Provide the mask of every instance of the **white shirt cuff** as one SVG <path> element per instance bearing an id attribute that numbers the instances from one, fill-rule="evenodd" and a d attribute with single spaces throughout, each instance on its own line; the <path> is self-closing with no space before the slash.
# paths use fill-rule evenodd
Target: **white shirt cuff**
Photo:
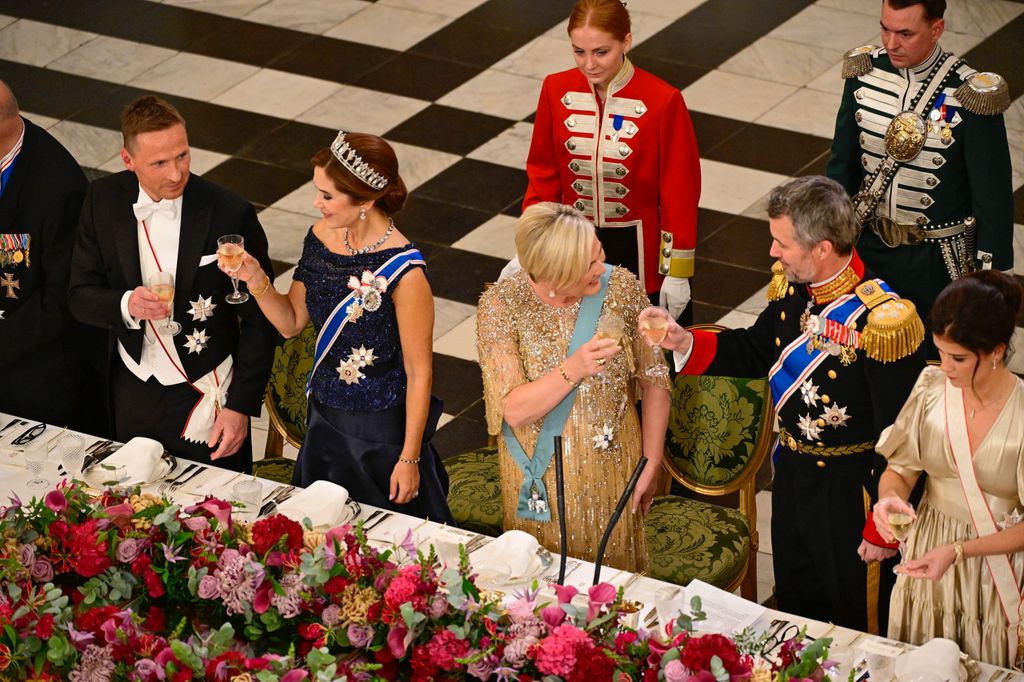
<path id="1" fill-rule="evenodd" d="M 139 322 L 130 315 L 128 309 L 128 302 L 132 292 L 129 290 L 124 293 L 122 297 L 120 307 L 123 321 L 126 327 L 126 328 L 136 330 L 141 328 Z"/>
<path id="2" fill-rule="evenodd" d="M 690 347 L 684 354 L 677 351 L 673 351 L 673 357 L 675 365 L 675 369 L 677 374 L 681 372 L 688 362 L 693 350 L 693 344 L 691 343 Z"/>

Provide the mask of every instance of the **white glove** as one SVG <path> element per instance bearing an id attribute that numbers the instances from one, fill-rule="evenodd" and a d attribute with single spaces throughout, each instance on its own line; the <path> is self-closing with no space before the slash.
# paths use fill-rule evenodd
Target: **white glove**
<path id="1" fill-rule="evenodd" d="M 522 270 L 518 255 L 516 255 L 504 266 L 498 278 L 498 282 L 514 275 Z"/>
<path id="2" fill-rule="evenodd" d="M 690 301 L 691 295 L 689 279 L 680 277 L 666 276 L 663 281 L 659 296 L 659 306 L 665 308 L 673 319 L 678 319 Z"/>

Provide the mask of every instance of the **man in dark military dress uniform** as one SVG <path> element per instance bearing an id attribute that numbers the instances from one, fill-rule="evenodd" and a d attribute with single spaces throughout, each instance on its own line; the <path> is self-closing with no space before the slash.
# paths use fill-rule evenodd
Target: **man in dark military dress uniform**
<path id="1" fill-rule="evenodd" d="M 911 299 L 925 318 L 937 294 L 952 279 L 978 268 L 1009 270 L 1013 267 L 1013 209 L 1011 163 L 1002 112 L 1010 105 L 1006 83 L 998 74 L 978 72 L 937 44 L 944 28 L 945 0 L 883 0 L 881 14 L 883 48 L 866 46 L 849 51 L 844 59 L 843 76 L 847 79 L 826 174 L 841 183 L 855 200 L 858 217 L 864 228 L 857 247 L 865 263 L 892 285 L 901 296 Z"/>
<path id="2" fill-rule="evenodd" d="M 82 339 L 68 309 L 67 290 L 74 234 L 88 181 L 70 153 L 46 131 L 20 116 L 17 101 L 8 87 L 0 81 L 0 387 L 0 412 L 95 432 L 101 425 L 91 421 L 84 405 L 103 401 L 86 400 L 87 373 L 80 355 Z"/>
<path id="3" fill-rule="evenodd" d="M 820 176 L 794 179 L 772 191 L 768 209 L 773 240 L 771 255 L 777 259 L 768 293 L 769 304 L 750 328 L 720 332 L 688 331 L 671 322 L 664 346 L 675 351 L 680 373 L 751 377 L 768 376 L 780 428 L 773 488 L 772 540 L 778 609 L 860 630 L 877 632 L 878 622 L 886 623 L 893 572 L 878 561 L 893 556 L 870 521 L 877 480 L 886 463 L 873 449 L 880 432 L 894 421 L 924 364 L 920 346 L 925 331 L 912 303 L 894 296 L 889 286 L 867 271 L 854 247 L 858 228 L 851 203 L 840 184 Z M 640 316 L 664 315 L 651 307 Z M 873 562 L 867 566 L 857 555 Z"/>

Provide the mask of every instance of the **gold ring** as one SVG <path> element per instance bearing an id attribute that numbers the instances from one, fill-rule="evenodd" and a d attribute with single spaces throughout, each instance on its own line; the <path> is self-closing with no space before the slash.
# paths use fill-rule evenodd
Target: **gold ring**
<path id="1" fill-rule="evenodd" d="M 606 364 L 606 358 L 600 358 L 596 360 L 596 364 L 602 366 Z"/>

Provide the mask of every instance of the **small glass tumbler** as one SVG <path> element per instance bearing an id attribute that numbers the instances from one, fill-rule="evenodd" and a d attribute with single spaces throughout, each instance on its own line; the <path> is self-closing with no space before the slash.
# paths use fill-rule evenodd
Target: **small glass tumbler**
<path id="1" fill-rule="evenodd" d="M 262 483 L 256 477 L 247 477 L 236 482 L 232 487 L 232 501 L 240 504 L 236 506 L 235 513 L 241 521 L 252 523 L 258 518 L 262 502 Z"/>

